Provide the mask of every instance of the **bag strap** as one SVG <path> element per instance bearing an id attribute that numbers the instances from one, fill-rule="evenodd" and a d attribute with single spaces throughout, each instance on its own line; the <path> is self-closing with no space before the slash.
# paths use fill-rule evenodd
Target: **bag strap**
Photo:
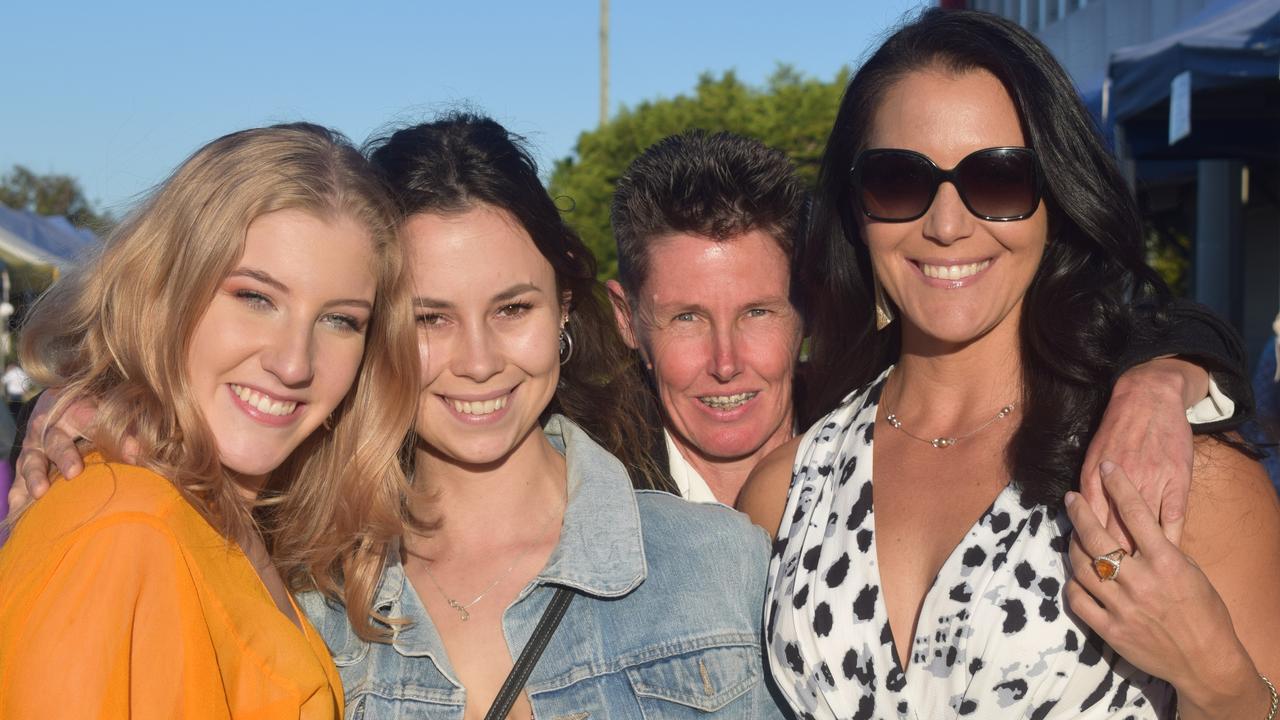
<path id="1" fill-rule="evenodd" d="M 519 694 L 523 689 L 533 668 L 544 651 L 565 613 L 574 595 L 571 589 L 559 586 L 556 591 L 525 646 L 499 691 L 483 720 L 505 720 Z"/>

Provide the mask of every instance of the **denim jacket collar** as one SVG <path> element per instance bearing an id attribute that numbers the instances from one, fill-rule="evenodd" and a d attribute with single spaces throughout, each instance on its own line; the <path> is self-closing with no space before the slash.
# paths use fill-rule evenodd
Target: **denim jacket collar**
<path id="1" fill-rule="evenodd" d="M 568 499 L 560 539 L 546 566 L 514 602 L 520 602 L 539 585 L 563 585 L 593 596 L 610 598 L 625 596 L 643 582 L 647 573 L 638 507 L 629 477 L 622 463 L 591 439 L 583 429 L 561 415 L 551 415 L 543 429 L 551 444 L 566 456 Z M 407 581 L 397 543 L 391 550 L 375 598 L 375 607 L 390 616 L 404 618 L 412 623 L 395 630 L 394 648 L 404 656 L 430 656 L 447 675 L 453 675 L 441 650 L 443 644 L 416 596 L 404 593 Z"/>
<path id="2" fill-rule="evenodd" d="M 582 428 L 560 415 L 551 415 L 543 429 L 552 444 L 567 456 L 568 500 L 560 540 L 538 579 L 539 583 L 563 585 L 600 597 L 621 597 L 636 588 L 646 577 L 646 565 L 638 506 L 628 474 L 620 461 L 597 444 Z"/>

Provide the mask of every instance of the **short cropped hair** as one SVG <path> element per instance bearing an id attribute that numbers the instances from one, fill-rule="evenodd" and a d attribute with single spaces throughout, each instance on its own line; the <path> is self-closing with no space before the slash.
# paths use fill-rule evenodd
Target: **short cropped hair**
<path id="1" fill-rule="evenodd" d="M 688 233 L 720 241 L 758 230 L 768 233 L 791 260 L 804 225 L 807 195 L 787 155 L 754 139 L 728 132 L 709 134 L 699 129 L 665 138 L 650 147 L 631 163 L 617 183 L 611 208 L 611 222 L 617 246 L 619 281 L 632 294 L 641 288 L 648 277 L 648 245 L 657 238 L 675 233 Z"/>

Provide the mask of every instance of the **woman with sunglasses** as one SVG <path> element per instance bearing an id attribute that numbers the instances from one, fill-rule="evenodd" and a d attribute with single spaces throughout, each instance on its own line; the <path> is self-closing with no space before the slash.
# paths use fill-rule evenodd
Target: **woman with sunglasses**
<path id="1" fill-rule="evenodd" d="M 873 351 L 850 369 L 859 389 L 799 439 L 769 458 L 750 481 L 741 504 L 765 528 L 778 528 L 766 610 L 768 660 L 792 709 L 806 717 L 1032 717 L 1036 718 L 1171 717 L 1176 704 L 1183 718 L 1275 718 L 1278 698 L 1268 677 L 1280 675 L 1280 509 L 1257 463 L 1218 440 L 1199 441 L 1182 548 L 1170 543 L 1120 468 L 1104 462 L 1104 485 L 1116 512 L 1099 520 L 1074 489 L 1090 436 L 1096 430 L 1118 349 L 1136 326 L 1128 300 L 1140 296 L 1160 307 L 1168 292 L 1143 260 L 1142 230 L 1134 203 L 1062 69 L 1038 40 L 1015 24 L 983 13 L 931 10 L 890 37 L 851 78 L 824 156 L 813 226 L 836 288 L 846 288 L 841 320 Z"/>

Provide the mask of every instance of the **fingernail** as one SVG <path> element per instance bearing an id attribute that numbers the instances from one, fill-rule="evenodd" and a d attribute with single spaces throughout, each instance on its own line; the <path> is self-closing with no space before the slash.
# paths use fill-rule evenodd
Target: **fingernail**
<path id="1" fill-rule="evenodd" d="M 1100 466 L 1100 470 L 1101 474 L 1106 475 L 1110 474 L 1116 467 L 1114 463 L 1108 460 L 1102 462 Z"/>
<path id="2" fill-rule="evenodd" d="M 1064 497 L 1064 503 L 1068 508 L 1075 502 L 1076 498 L 1076 493 L 1069 491 Z"/>

